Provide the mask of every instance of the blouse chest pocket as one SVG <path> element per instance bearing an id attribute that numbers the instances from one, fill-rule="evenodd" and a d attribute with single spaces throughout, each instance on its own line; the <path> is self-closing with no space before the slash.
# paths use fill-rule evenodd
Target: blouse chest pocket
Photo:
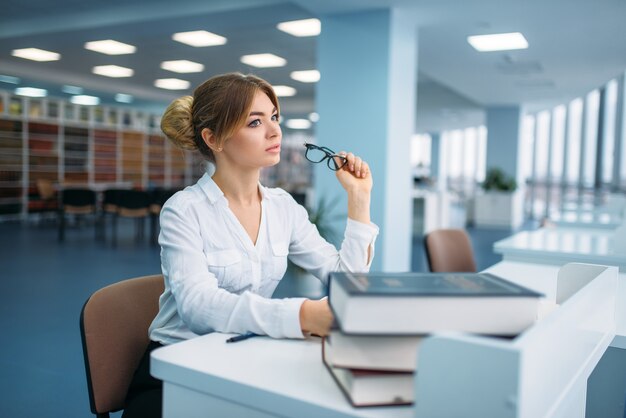
<path id="1" fill-rule="evenodd" d="M 272 270 L 271 278 L 274 280 L 280 280 L 284 275 L 286 271 L 287 267 L 287 258 L 289 251 L 289 244 L 286 242 L 278 242 L 272 244 L 272 261 L 271 272 Z"/>
<path id="2" fill-rule="evenodd" d="M 242 276 L 242 255 L 236 250 L 230 249 L 228 250 L 224 250 L 212 251 L 205 253 L 208 267 L 208 270 L 215 275 L 218 281 L 218 286 L 227 290 L 235 292 L 241 288 Z"/>

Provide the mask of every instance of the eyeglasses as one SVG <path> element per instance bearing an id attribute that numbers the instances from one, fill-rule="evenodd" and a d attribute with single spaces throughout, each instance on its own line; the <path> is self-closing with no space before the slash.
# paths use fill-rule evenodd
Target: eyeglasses
<path id="1" fill-rule="evenodd" d="M 303 143 L 306 148 L 305 156 L 308 161 L 315 163 L 320 163 L 325 160 L 327 161 L 327 165 L 331 170 L 336 171 L 340 169 L 346 165 L 348 161 L 346 157 L 342 155 L 338 155 L 332 150 L 326 147 L 321 147 L 313 144 L 307 143 Z"/>

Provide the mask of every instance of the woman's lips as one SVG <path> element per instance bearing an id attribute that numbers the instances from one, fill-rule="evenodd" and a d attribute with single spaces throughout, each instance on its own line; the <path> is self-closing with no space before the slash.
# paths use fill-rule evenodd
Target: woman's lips
<path id="1" fill-rule="evenodd" d="M 280 152 L 280 144 L 277 144 L 265 150 L 268 152 L 272 153 L 276 153 Z"/>

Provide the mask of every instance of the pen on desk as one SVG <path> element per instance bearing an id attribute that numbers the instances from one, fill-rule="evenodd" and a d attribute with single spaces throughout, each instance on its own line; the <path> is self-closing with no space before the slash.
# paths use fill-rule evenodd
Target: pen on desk
<path id="1" fill-rule="evenodd" d="M 240 341 L 245 340 L 252 337 L 258 336 L 259 335 L 254 333 L 248 332 L 250 333 L 247 333 L 228 338 L 226 341 L 226 343 L 232 343 Z"/>

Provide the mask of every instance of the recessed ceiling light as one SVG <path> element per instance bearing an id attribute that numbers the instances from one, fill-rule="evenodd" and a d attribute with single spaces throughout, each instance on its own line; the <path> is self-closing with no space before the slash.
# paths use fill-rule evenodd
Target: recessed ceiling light
<path id="1" fill-rule="evenodd" d="M 114 98 L 115 100 L 116 101 L 122 103 L 132 103 L 134 98 L 133 97 L 132 95 L 126 94 L 116 94 Z"/>
<path id="2" fill-rule="evenodd" d="M 11 84 L 18 84 L 20 83 L 20 79 L 17 77 L 10 76 L 6 75 L 0 75 L 0 82 Z"/>
<path id="3" fill-rule="evenodd" d="M 99 98 L 95 96 L 85 95 L 75 95 L 70 98 L 70 102 L 75 104 L 84 105 L 97 105 L 101 102 Z"/>
<path id="4" fill-rule="evenodd" d="M 320 20 L 312 18 L 314 19 L 308 19 L 284 22 L 278 24 L 277 28 L 282 31 L 298 37 L 316 36 L 320 34 L 321 30 L 321 24 Z"/>
<path id="5" fill-rule="evenodd" d="M 130 77 L 134 75 L 134 70 L 132 69 L 115 65 L 105 65 L 93 67 L 92 72 L 99 75 L 115 78 Z"/>
<path id="6" fill-rule="evenodd" d="M 216 34 L 202 30 L 197 31 L 181 32 L 172 35 L 172 39 L 179 42 L 195 47 L 203 47 L 221 45 L 226 44 L 227 40 L 226 38 Z"/>
<path id="7" fill-rule="evenodd" d="M 170 71 L 180 73 L 193 73 L 202 72 L 204 69 L 204 65 L 199 63 L 186 60 L 176 60 L 172 61 L 165 61 L 161 63 L 160 68 Z"/>
<path id="8" fill-rule="evenodd" d="M 65 94 L 66 93 L 74 95 L 79 95 L 83 93 L 84 89 L 80 87 L 68 85 L 64 85 L 62 88 L 62 90 Z"/>
<path id="9" fill-rule="evenodd" d="M 508 33 L 472 36 L 468 36 L 467 40 L 469 44 L 477 50 L 481 52 L 498 51 L 509 50 L 524 49 L 528 48 L 528 43 L 523 34 L 517 32 L 512 33 Z"/>
<path id="10" fill-rule="evenodd" d="M 190 85 L 189 81 L 173 78 L 168 78 L 166 79 L 159 79 L 155 80 L 154 85 L 159 88 L 171 90 L 183 90 L 188 89 Z"/>
<path id="11" fill-rule="evenodd" d="M 16 49 L 11 52 L 13 56 L 40 62 L 55 61 L 59 60 L 62 56 L 58 53 L 49 51 L 36 48 L 26 48 L 24 49 Z"/>
<path id="12" fill-rule="evenodd" d="M 109 55 L 118 55 L 131 54 L 136 52 L 136 47 L 132 45 L 123 43 L 113 40 L 108 39 L 108 40 L 93 41 L 85 43 L 84 47 L 89 50 Z"/>
<path id="13" fill-rule="evenodd" d="M 305 83 L 312 83 L 316 82 L 320 80 L 320 74 L 318 70 L 306 70 L 304 71 L 295 71 L 291 72 L 290 77 L 295 80 Z"/>
<path id="14" fill-rule="evenodd" d="M 275 85 L 277 86 L 273 86 L 274 91 L 277 96 L 280 97 L 285 97 L 294 96 L 297 92 L 295 88 L 289 86 L 281 85 Z"/>
<path id="15" fill-rule="evenodd" d="M 47 90 L 38 88 L 26 87 L 20 87 L 15 89 L 15 94 L 17 95 L 31 97 L 46 97 L 47 95 Z"/>
<path id="16" fill-rule="evenodd" d="M 311 112 L 308 117 L 311 122 L 315 122 L 314 123 L 319 121 L 319 114 L 316 112 Z"/>
<path id="17" fill-rule="evenodd" d="M 240 59 L 241 62 L 248 65 L 260 68 L 281 67 L 286 65 L 287 61 L 283 58 L 269 53 L 265 53 L 261 54 L 244 55 Z"/>
<path id="18" fill-rule="evenodd" d="M 308 129 L 312 126 L 311 122 L 307 119 L 290 119 L 285 122 L 285 126 L 288 128 L 293 129 Z"/>

